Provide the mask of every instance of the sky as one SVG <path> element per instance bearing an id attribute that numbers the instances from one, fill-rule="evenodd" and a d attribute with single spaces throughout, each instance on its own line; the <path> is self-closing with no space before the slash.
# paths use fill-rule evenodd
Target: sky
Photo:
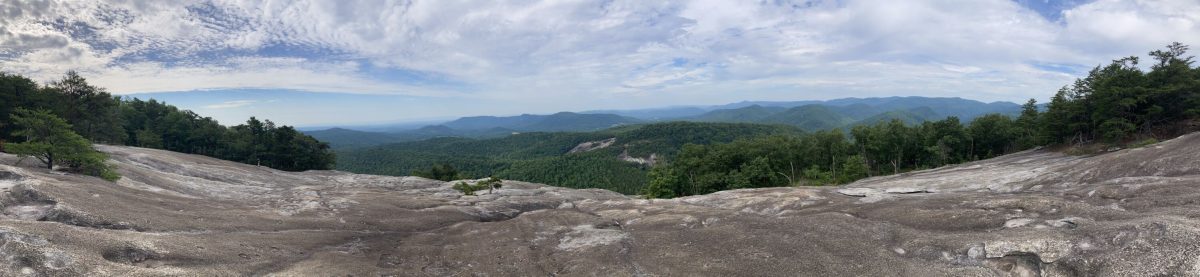
<path id="1" fill-rule="evenodd" d="M 502 0 L 456 1 L 393 0 L 79 1 L 0 0 L 0 71 L 26 75 L 40 82 L 55 80 L 71 69 L 114 94 L 159 99 L 233 125 L 252 115 L 298 126 L 378 123 L 441 119 L 470 115 L 491 115 L 718 104 L 748 100 L 815 100 L 848 97 L 906 96 L 958 97 L 986 101 L 1044 100 L 1092 67 L 1120 57 L 1145 54 L 1175 41 L 1200 46 L 1200 0 L 971 0 L 808 0 L 697 0 L 675 1 L 623 0 Z"/>

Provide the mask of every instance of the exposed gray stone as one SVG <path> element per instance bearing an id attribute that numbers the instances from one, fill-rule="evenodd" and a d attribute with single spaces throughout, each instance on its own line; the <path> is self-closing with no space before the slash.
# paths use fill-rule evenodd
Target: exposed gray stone
<path id="1" fill-rule="evenodd" d="M 914 187 L 893 187 L 891 188 L 887 188 L 884 190 L 886 193 L 897 194 L 906 194 L 919 193 L 923 193 L 928 192 L 924 188 Z"/>
<path id="2" fill-rule="evenodd" d="M 871 195 L 880 193 L 879 189 L 867 188 L 844 188 L 842 189 L 838 189 L 837 192 L 847 196 L 864 197 Z"/>
<path id="3" fill-rule="evenodd" d="M 1069 156 L 1044 150 L 1024 152 L 988 160 L 894 176 L 875 177 L 841 187 L 743 189 L 675 199 L 647 200 L 595 189 L 568 189 L 508 180 L 492 194 L 465 196 L 451 188 L 452 183 L 413 177 L 371 176 L 332 171 L 291 173 L 197 156 L 140 148 L 101 146 L 124 177 L 117 183 L 30 167 L 10 167 L 16 157 L 0 155 L 0 275 L 57 276 L 230 276 L 253 275 L 298 276 L 549 276 L 842 276 L 1184 276 L 1200 274 L 1200 176 L 1200 136 L 1190 135 L 1151 146 L 1086 157 Z"/>

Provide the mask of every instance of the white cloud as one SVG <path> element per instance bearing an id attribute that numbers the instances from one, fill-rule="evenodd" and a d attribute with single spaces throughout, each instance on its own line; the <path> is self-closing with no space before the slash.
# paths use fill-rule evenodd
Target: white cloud
<path id="1" fill-rule="evenodd" d="M 579 102 L 634 106 L 676 104 L 679 99 L 709 103 L 747 99 L 792 99 L 909 94 L 1017 101 L 1029 97 L 1044 98 L 1074 76 L 1029 65 L 1033 64 L 1094 65 L 1123 55 L 1140 54 L 1177 40 L 1194 45 L 1200 44 L 1200 6 L 1193 0 L 1099 0 L 1064 11 L 1062 21 L 1052 22 L 1009 0 L 960 1 L 952 0 L 888 1 L 881 0 L 753 1 L 700 0 L 528 1 L 281 1 L 233 0 L 199 1 L 127 1 L 6 1 L 0 4 L 0 70 L 29 74 L 39 80 L 53 79 L 67 69 L 78 69 L 96 83 L 118 93 L 241 88 L 271 88 L 333 92 L 456 97 L 525 104 L 546 103 L 564 109 Z"/>
<path id="2" fill-rule="evenodd" d="M 204 106 L 204 108 L 209 109 L 227 109 L 245 107 L 253 104 L 259 101 L 251 100 L 235 100 L 231 101 L 226 101 L 221 103 L 209 105 Z"/>

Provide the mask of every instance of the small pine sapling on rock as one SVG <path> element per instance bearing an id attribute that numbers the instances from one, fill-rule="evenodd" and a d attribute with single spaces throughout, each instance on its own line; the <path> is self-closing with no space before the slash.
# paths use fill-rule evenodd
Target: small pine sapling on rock
<path id="1" fill-rule="evenodd" d="M 494 177 L 489 177 L 489 178 L 479 183 L 478 185 L 482 185 L 487 187 L 489 190 L 489 194 L 493 193 L 495 189 L 497 189 L 501 188 L 502 184 L 502 180 L 498 178 Z"/>
<path id="2" fill-rule="evenodd" d="M 452 188 L 461 192 L 465 195 L 475 195 L 475 192 L 486 188 L 489 190 L 489 194 L 493 193 L 495 189 L 498 189 L 502 187 L 502 180 L 498 178 L 494 177 L 490 177 L 484 180 L 479 181 L 474 184 L 470 184 L 464 181 L 460 181 L 453 185 Z"/>

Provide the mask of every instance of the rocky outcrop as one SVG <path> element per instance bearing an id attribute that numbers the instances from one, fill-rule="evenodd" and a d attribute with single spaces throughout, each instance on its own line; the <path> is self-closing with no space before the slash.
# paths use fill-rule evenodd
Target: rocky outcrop
<path id="1" fill-rule="evenodd" d="M 450 188 L 451 183 L 412 177 L 387 177 L 328 171 L 291 173 L 190 155 L 139 148 L 103 146 L 124 177 L 116 183 L 25 166 L 9 166 L 16 158 L 0 155 L 0 272 L 0 276 L 163 276 L 296 275 L 315 276 L 528 276 L 532 275 L 669 276 L 1171 276 L 1200 275 L 1200 136 L 1190 135 L 1151 146 L 1088 157 L 1069 156 L 1045 151 L 1030 151 L 974 163 L 870 179 L 841 187 L 744 189 L 668 200 L 638 199 L 602 190 L 575 190 L 507 180 L 496 192 L 467 197 Z"/>
<path id="2" fill-rule="evenodd" d="M 659 159 L 658 155 L 656 153 L 652 153 L 648 156 L 644 158 L 630 155 L 628 149 L 625 149 L 619 154 L 617 158 L 623 161 L 637 164 L 647 166 L 653 166 L 658 163 Z"/>
<path id="3" fill-rule="evenodd" d="M 570 150 L 568 154 L 588 152 L 592 151 L 606 148 L 612 146 L 616 141 L 616 137 L 607 139 L 603 140 L 584 142 L 577 145 Z"/>

